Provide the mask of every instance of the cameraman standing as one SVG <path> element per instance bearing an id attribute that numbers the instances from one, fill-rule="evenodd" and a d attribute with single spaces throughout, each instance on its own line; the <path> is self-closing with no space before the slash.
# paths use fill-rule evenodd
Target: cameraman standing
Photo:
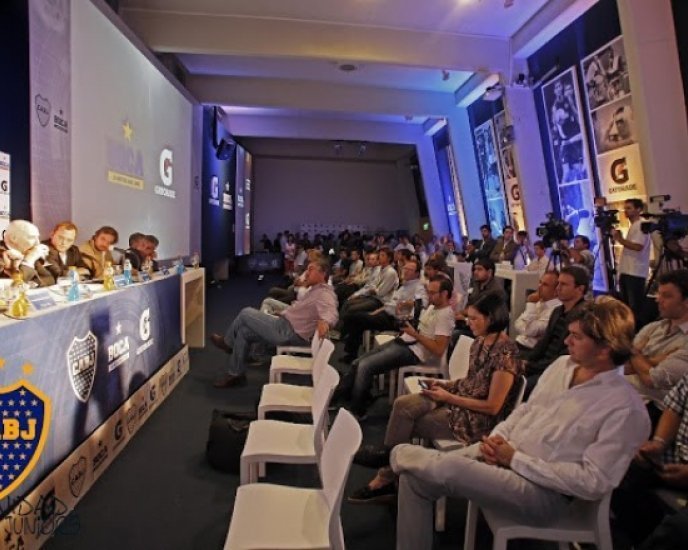
<path id="1" fill-rule="evenodd" d="M 624 203 L 624 212 L 631 224 L 625 238 L 622 235 L 621 230 L 612 230 L 612 236 L 616 242 L 623 246 L 619 264 L 619 283 L 621 298 L 633 311 L 636 317 L 636 322 L 640 318 L 645 297 L 645 284 L 649 269 L 650 243 L 650 236 L 641 231 L 641 214 L 645 208 L 641 199 L 627 199 Z"/>

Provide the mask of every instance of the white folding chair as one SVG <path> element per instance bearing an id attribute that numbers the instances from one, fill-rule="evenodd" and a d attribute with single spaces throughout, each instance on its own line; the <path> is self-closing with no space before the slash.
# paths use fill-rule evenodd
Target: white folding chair
<path id="1" fill-rule="evenodd" d="M 277 346 L 277 354 L 272 357 L 269 374 L 269 382 L 274 383 L 281 382 L 282 375 L 286 373 L 290 374 L 309 375 L 311 374 L 314 359 L 324 340 L 319 337 L 317 329 L 313 336 L 310 346 Z"/>
<path id="2" fill-rule="evenodd" d="M 319 549 L 332 548 L 336 550 L 344 550 L 345 546 L 340 516 L 342 496 L 354 454 L 360 446 L 362 439 L 361 429 L 354 417 L 346 410 L 340 409 L 323 449 L 320 461 L 320 473 L 324 489 L 295 488 L 265 483 L 244 485 L 238 488 L 224 550 L 267 549 Z"/>
<path id="3" fill-rule="evenodd" d="M 279 383 L 269 383 L 263 385 L 258 408 L 258 419 L 266 419 L 266 413 L 273 411 L 281 411 L 297 413 L 308 413 L 312 409 L 314 387 Z M 324 340 L 314 359 L 312 370 L 313 384 L 316 385 L 335 348 L 334 344 L 329 340 Z"/>
<path id="4" fill-rule="evenodd" d="M 554 541 L 558 542 L 561 550 L 570 548 L 567 542 L 594 543 L 598 550 L 612 550 L 612 542 L 609 521 L 610 492 L 600 500 L 595 501 L 573 500 L 568 511 L 557 521 L 544 527 L 538 527 L 520 524 L 499 511 L 481 508 L 474 501 L 469 501 L 466 522 L 464 550 L 474 550 L 478 512 L 482 510 L 483 515 L 493 534 L 493 550 L 506 550 L 508 540 L 521 538 Z"/>
<path id="5" fill-rule="evenodd" d="M 435 504 L 435 530 L 441 532 L 445 530 L 446 516 L 446 497 L 440 497 Z M 441 451 L 451 451 L 462 447 L 462 444 L 454 439 L 436 439 L 431 441 L 435 448 Z M 517 382 L 519 384 L 513 408 L 514 410 L 522 403 L 527 383 L 525 376 L 521 375 Z"/>
<path id="6" fill-rule="evenodd" d="M 468 372 L 470 361 L 470 349 L 474 339 L 468 336 L 459 336 L 459 338 L 449 360 L 448 366 L 444 368 L 440 365 L 439 367 L 435 367 L 419 365 L 404 367 L 399 371 L 398 395 L 402 395 L 406 393 L 420 393 L 419 380 L 428 376 L 433 376 L 439 378 L 446 378 L 450 380 L 456 380 L 465 378 Z M 416 376 L 423 373 L 426 376 Z"/>
<path id="7" fill-rule="evenodd" d="M 240 458 L 240 484 L 256 482 L 257 478 L 265 476 L 265 462 L 272 462 L 299 464 L 315 464 L 321 452 L 327 426 L 326 423 L 329 403 L 335 388 L 339 382 L 340 377 L 335 369 L 328 365 L 324 369 L 314 389 L 312 408 L 313 424 L 296 424 L 282 421 L 261 419 L 250 423 L 245 445 Z"/>

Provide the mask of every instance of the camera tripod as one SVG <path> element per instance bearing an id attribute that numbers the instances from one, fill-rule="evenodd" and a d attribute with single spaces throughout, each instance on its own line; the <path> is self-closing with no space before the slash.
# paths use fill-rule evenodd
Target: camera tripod
<path id="1" fill-rule="evenodd" d="M 655 267 L 652 269 L 651 274 L 646 286 L 645 291 L 645 296 L 654 296 L 657 291 L 657 279 L 660 274 L 673 270 L 687 267 L 684 259 L 674 254 L 665 247 L 667 246 L 663 246 L 661 255 Z"/>
<path id="2" fill-rule="evenodd" d="M 553 246 L 545 271 L 546 272 L 550 270 L 550 264 L 553 270 L 560 271 L 562 266 L 561 251 Z"/>
<path id="3" fill-rule="evenodd" d="M 605 269 L 608 287 L 610 296 L 619 297 L 616 263 L 616 260 L 614 255 L 613 238 L 610 232 L 604 232 L 602 235 L 602 241 L 599 243 L 595 259 L 595 264 L 599 258 L 601 249 L 602 250 L 605 264 Z"/>

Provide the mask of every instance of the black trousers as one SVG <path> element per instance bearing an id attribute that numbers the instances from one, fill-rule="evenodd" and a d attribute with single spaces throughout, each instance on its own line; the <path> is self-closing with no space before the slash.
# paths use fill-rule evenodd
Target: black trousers
<path id="1" fill-rule="evenodd" d="M 396 319 L 383 311 L 372 315 L 370 312 L 359 311 L 345 315 L 343 322 L 342 333 L 346 334 L 345 352 L 350 355 L 357 355 L 362 342 L 363 333 L 367 330 L 380 331 L 396 329 Z"/>
<path id="2" fill-rule="evenodd" d="M 634 313 L 636 324 L 636 329 L 639 325 L 639 321 L 643 315 L 645 300 L 646 302 L 645 289 L 646 279 L 643 277 L 638 277 L 626 274 L 621 274 L 619 280 L 621 300 L 629 306 Z"/>

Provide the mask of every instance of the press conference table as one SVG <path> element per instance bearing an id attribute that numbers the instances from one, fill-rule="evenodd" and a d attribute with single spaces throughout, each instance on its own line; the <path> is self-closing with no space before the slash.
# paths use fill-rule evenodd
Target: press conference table
<path id="1" fill-rule="evenodd" d="M 185 374 L 188 369 L 188 346 L 203 346 L 205 338 L 205 271 L 201 268 L 174 275 L 155 274 L 153 280 L 106 292 L 94 285 L 91 298 L 68 304 L 57 288 L 47 291 L 59 304 L 44 310 L 32 312 L 27 319 L 15 320 L 0 314 L 0 407 L 2 434 L 0 441 L 0 514 L 14 508 L 20 500 L 25 509 L 45 501 L 47 491 L 67 509 L 71 509 Z M 38 547 L 46 538 L 43 534 L 32 537 L 22 533 L 26 548 Z M 0 523 L 3 533 L 14 515 L 16 522 L 22 514 L 15 511 L 8 514 Z"/>

